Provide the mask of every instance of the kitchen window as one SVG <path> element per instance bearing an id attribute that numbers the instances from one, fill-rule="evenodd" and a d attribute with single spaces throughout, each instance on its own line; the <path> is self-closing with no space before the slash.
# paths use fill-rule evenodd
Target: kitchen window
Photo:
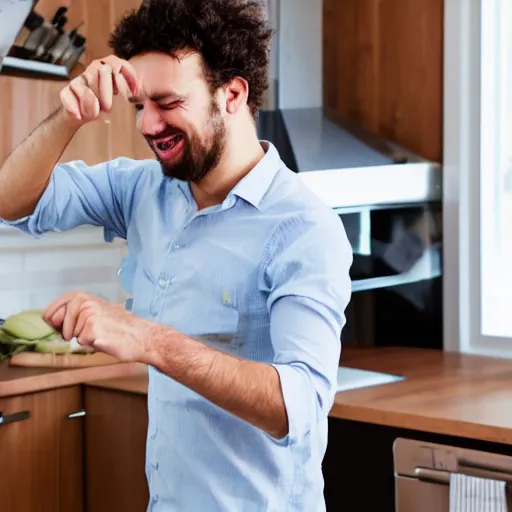
<path id="1" fill-rule="evenodd" d="M 508 0 L 445 0 L 445 83 L 443 211 L 444 216 L 444 345 L 447 350 L 512 357 L 512 30 L 512 2 Z"/>

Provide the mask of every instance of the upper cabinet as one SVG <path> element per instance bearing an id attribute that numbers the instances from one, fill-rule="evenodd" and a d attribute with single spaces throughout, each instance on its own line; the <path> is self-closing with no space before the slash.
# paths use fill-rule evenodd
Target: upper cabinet
<path id="1" fill-rule="evenodd" d="M 67 81 L 6 76 L 0 75 L 0 110 L 2 114 L 2 122 L 0 126 L 0 162 L 42 121 L 60 104 L 59 94 Z M 135 158 L 153 158 L 145 140 L 135 128 L 135 113 L 133 106 L 126 104 L 120 98 L 116 98 L 112 111 L 97 121 L 81 127 L 61 157 L 61 162 L 76 159 L 84 160 L 90 165 L 120 156 Z M 110 33 L 116 22 L 127 10 L 137 7 L 141 0 L 39 0 L 33 10 L 50 21 L 59 7 L 67 7 L 67 26 L 71 30 L 77 26 L 86 40 L 85 50 L 74 73 L 79 72 L 95 59 L 103 57 L 109 54 L 108 40 Z"/>
<path id="2" fill-rule="evenodd" d="M 340 116 L 361 124 L 372 131 L 432 161 L 442 162 L 443 18 L 444 0 L 323 0 L 323 99 L 326 115 L 335 119 Z"/>

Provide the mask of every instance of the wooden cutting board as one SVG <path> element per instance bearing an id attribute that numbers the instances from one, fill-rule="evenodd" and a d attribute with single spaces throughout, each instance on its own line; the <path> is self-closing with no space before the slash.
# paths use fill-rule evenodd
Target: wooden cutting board
<path id="1" fill-rule="evenodd" d="M 42 353 L 27 352 L 14 355 L 10 359 L 10 366 L 40 367 L 63 368 L 82 368 L 87 367 L 109 365 L 119 363 L 120 361 L 109 355 L 99 352 L 87 354 L 60 354 Z"/>

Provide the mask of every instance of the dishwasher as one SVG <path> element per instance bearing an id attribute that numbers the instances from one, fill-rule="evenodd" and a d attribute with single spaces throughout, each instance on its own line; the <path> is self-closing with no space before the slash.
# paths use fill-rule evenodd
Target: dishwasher
<path id="1" fill-rule="evenodd" d="M 459 474 L 506 482 L 506 495 L 508 511 L 512 511 L 510 492 L 510 486 L 512 482 L 512 457 L 503 455 L 461 448 L 454 446 L 430 443 L 411 439 L 396 438 L 393 448 L 395 487 L 395 512 L 450 512 L 450 484 L 452 475 Z M 469 512 L 480 512 L 475 509 L 463 509 Z"/>

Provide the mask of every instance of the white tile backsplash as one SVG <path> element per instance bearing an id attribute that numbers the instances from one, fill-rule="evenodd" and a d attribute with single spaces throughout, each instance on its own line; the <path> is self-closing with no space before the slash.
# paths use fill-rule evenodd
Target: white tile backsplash
<path id="1" fill-rule="evenodd" d="M 126 296 L 119 282 L 118 273 L 122 258 L 127 254 L 124 241 L 117 240 L 113 243 L 104 242 L 99 228 L 82 228 L 65 233 L 53 234 L 38 240 L 11 232 L 0 234 L 0 318 L 4 318 L 12 314 L 26 309 L 43 308 L 64 293 L 78 290 L 88 292 L 114 302 L 124 302 Z"/>

